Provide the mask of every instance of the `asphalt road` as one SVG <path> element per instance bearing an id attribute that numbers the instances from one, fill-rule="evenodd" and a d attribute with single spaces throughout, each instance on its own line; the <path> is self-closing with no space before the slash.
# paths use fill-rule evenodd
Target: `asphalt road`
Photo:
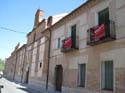
<path id="1" fill-rule="evenodd" d="M 2 92 L 0 93 L 42 93 L 37 91 L 36 91 L 30 88 L 25 87 L 27 86 L 22 86 L 21 84 L 10 81 L 4 78 L 0 79 L 0 85 L 3 85 L 5 87 L 1 89 Z M 45 93 L 44 91 L 43 93 Z"/>

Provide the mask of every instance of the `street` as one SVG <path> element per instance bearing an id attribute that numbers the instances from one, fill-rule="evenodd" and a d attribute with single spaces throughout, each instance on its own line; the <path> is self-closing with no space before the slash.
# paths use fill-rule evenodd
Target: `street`
<path id="1" fill-rule="evenodd" d="M 0 81 L 0 85 L 3 85 L 4 88 L 1 89 L 1 93 L 59 93 L 61 92 L 51 90 L 45 91 L 47 90 L 41 90 L 41 92 L 35 90 L 28 87 L 26 87 L 28 86 L 23 84 L 21 85 L 20 83 L 16 83 L 12 81 L 8 80 L 5 78 L 1 78 Z"/>
<path id="2" fill-rule="evenodd" d="M 0 85 L 3 85 L 5 87 L 1 89 L 2 92 L 0 93 L 42 93 L 37 91 L 36 91 L 32 89 L 28 88 L 25 86 L 23 86 L 18 83 L 13 82 L 8 80 L 5 78 L 1 78 L 0 81 Z M 44 91 L 43 93 L 45 93 Z"/>

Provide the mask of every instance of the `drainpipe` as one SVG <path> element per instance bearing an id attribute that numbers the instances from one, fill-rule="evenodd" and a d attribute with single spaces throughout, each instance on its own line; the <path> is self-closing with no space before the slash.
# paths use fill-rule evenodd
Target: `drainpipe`
<path id="1" fill-rule="evenodd" d="M 50 53 L 51 41 L 51 31 L 49 27 L 49 32 L 50 34 L 49 38 L 48 36 L 49 40 L 48 53 L 48 62 L 47 69 L 46 82 L 46 90 L 48 90 L 48 84 L 49 76 L 49 72 L 50 60 Z"/>

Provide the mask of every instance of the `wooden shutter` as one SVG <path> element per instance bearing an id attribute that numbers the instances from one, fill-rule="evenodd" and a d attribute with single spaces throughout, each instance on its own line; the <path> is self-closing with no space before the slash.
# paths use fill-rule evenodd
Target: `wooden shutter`
<path id="1" fill-rule="evenodd" d="M 109 37 L 110 35 L 110 28 L 109 15 L 109 8 L 107 8 L 103 10 L 98 13 L 99 23 L 100 26 L 101 24 L 105 23 L 106 35 L 106 37 Z"/>
<path id="2" fill-rule="evenodd" d="M 78 67 L 78 78 L 79 86 L 81 87 L 85 87 L 85 78 L 86 68 L 86 64 L 79 64 Z"/>
<path id="3" fill-rule="evenodd" d="M 109 90 L 113 90 L 113 62 L 111 61 L 106 61 L 105 64 L 105 89 Z"/>
<path id="4" fill-rule="evenodd" d="M 58 48 L 60 48 L 60 42 L 61 44 L 60 39 L 59 37 L 57 43 L 58 41 Z"/>
<path id="5" fill-rule="evenodd" d="M 71 27 L 71 31 L 72 43 L 72 48 L 76 48 L 76 25 L 74 25 Z"/>

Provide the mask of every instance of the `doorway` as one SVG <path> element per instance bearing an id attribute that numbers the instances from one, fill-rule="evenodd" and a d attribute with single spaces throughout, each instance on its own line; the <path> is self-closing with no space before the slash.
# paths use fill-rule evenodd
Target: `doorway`
<path id="1" fill-rule="evenodd" d="M 62 65 L 57 65 L 55 68 L 55 90 L 57 91 L 61 91 L 62 85 L 62 81 L 63 73 L 63 69 Z"/>
<path id="2" fill-rule="evenodd" d="M 106 35 L 105 37 L 109 37 L 110 35 L 110 24 L 109 19 L 110 21 L 109 16 L 109 8 L 107 8 L 103 10 L 98 13 L 99 25 L 103 24 L 104 22 L 105 24 L 105 30 L 106 32 L 105 31 Z"/>
<path id="3" fill-rule="evenodd" d="M 30 70 L 26 71 L 26 78 L 25 83 L 28 83 L 29 79 L 29 71 Z"/>

